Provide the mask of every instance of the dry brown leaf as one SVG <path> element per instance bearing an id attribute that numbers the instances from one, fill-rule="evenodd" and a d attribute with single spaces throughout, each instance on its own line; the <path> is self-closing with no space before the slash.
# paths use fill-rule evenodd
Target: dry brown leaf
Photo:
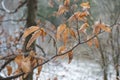
<path id="1" fill-rule="evenodd" d="M 60 48 L 59 46 L 58 52 L 59 54 L 63 53 L 66 49 L 66 47 L 65 46 L 61 46 Z"/>
<path id="2" fill-rule="evenodd" d="M 70 35 L 76 39 L 76 35 L 73 29 L 69 29 Z"/>
<path id="3" fill-rule="evenodd" d="M 32 33 L 39 29 L 39 27 L 37 26 L 30 26 L 32 27 L 28 28 L 24 31 L 24 33 L 22 37 L 25 38 Z"/>
<path id="4" fill-rule="evenodd" d="M 68 41 L 69 32 L 69 28 L 66 28 L 63 33 L 62 37 L 63 39 L 64 44 L 65 46 Z"/>
<path id="5" fill-rule="evenodd" d="M 111 29 L 104 24 L 101 24 L 100 27 L 101 29 L 107 32 L 111 32 Z"/>
<path id="6" fill-rule="evenodd" d="M 82 11 L 78 17 L 78 20 L 82 21 L 81 20 L 86 22 L 85 17 L 89 15 L 89 12 L 88 11 L 84 11 L 83 13 Z"/>
<path id="7" fill-rule="evenodd" d="M 21 63 L 24 58 L 25 57 L 21 54 L 17 55 L 17 56 L 14 61 L 16 62 L 18 66 L 21 66 Z"/>
<path id="8" fill-rule="evenodd" d="M 35 57 L 36 54 L 32 49 L 29 54 L 31 57 Z"/>
<path id="9" fill-rule="evenodd" d="M 34 58 L 31 62 L 31 66 L 34 67 L 37 65 L 37 60 L 35 59 Z"/>
<path id="10" fill-rule="evenodd" d="M 67 20 L 71 22 L 77 20 L 78 20 L 78 18 L 81 13 L 82 12 L 77 11 L 79 12 L 76 12 Z"/>
<path id="11" fill-rule="evenodd" d="M 100 31 L 101 30 L 99 25 L 95 24 L 93 30 L 93 34 L 97 35 Z"/>
<path id="12" fill-rule="evenodd" d="M 58 16 L 63 14 L 64 13 L 68 11 L 68 8 L 66 6 L 62 5 L 60 5 L 57 13 Z"/>
<path id="13" fill-rule="evenodd" d="M 87 40 L 88 40 L 90 41 L 87 41 L 88 46 L 91 47 L 93 44 L 92 38 L 91 41 L 90 38 L 92 37 L 88 36 L 87 35 Z"/>
<path id="14" fill-rule="evenodd" d="M 12 71 L 12 67 L 10 66 L 6 66 L 7 70 L 7 74 L 8 76 L 11 75 Z"/>
<path id="15" fill-rule="evenodd" d="M 27 73 L 31 71 L 31 65 L 30 58 L 26 57 L 21 63 L 21 68 L 23 72 Z"/>
<path id="16" fill-rule="evenodd" d="M 40 66 L 36 69 L 38 69 L 38 73 L 35 75 L 40 75 L 42 68 L 42 66 Z"/>
<path id="17" fill-rule="evenodd" d="M 67 20 L 71 22 L 77 20 L 82 21 L 86 21 L 85 17 L 89 15 L 89 12 L 87 11 L 82 12 L 78 11 L 79 12 L 76 12 Z"/>
<path id="18" fill-rule="evenodd" d="M 69 6 L 70 4 L 70 0 L 65 0 L 64 2 L 64 6 Z"/>
<path id="19" fill-rule="evenodd" d="M 66 28 L 66 24 L 61 24 L 57 29 L 57 36 L 56 34 L 57 40 L 59 40 L 61 39 L 61 35 Z"/>
<path id="20" fill-rule="evenodd" d="M 41 36 L 42 33 L 41 30 L 37 30 L 36 33 L 35 31 L 31 38 L 28 42 L 27 44 L 27 48 L 29 48 L 34 41 L 40 36 Z"/>
<path id="21" fill-rule="evenodd" d="M 97 38 L 95 36 L 94 41 L 96 48 L 100 47 L 99 46 L 99 42 Z"/>
<path id="22" fill-rule="evenodd" d="M 83 31 L 87 29 L 86 28 L 90 25 L 88 23 L 84 23 L 80 28 L 79 31 L 81 32 L 85 32 Z"/>
<path id="23" fill-rule="evenodd" d="M 44 42 L 44 38 L 46 35 L 47 34 L 43 28 L 39 29 L 41 30 L 41 35 L 43 43 Z"/>
<path id="24" fill-rule="evenodd" d="M 83 2 L 85 3 L 81 3 L 80 6 L 86 9 L 89 9 L 90 7 L 90 6 L 89 2 Z"/>
<path id="25" fill-rule="evenodd" d="M 16 72 L 14 72 L 12 73 L 16 75 L 19 74 L 21 72 L 20 68 L 16 68 L 18 69 L 14 71 Z"/>
<path id="26" fill-rule="evenodd" d="M 69 59 L 68 64 L 71 63 L 71 62 L 73 58 L 73 52 L 71 51 L 67 53 L 69 54 L 68 55 Z"/>
<path id="27" fill-rule="evenodd" d="M 101 29 L 107 32 L 111 32 L 111 29 L 108 27 L 103 23 L 99 23 L 97 22 L 94 26 L 93 33 L 97 35 L 100 31 Z"/>

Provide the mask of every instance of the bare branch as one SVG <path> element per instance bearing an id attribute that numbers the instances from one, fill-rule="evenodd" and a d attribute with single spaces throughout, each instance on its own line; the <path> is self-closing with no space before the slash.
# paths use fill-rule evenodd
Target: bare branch
<path id="1" fill-rule="evenodd" d="M 8 10 L 4 4 L 4 0 L 2 0 L 2 4 L 1 2 L 3 9 L 0 9 L 1 10 L 11 14 L 15 13 L 22 7 L 27 3 L 27 0 L 26 0 L 19 5 L 14 11 L 10 11 L 9 8 Z"/>
<path id="2" fill-rule="evenodd" d="M 5 22 L 14 21 L 15 22 L 26 21 L 26 19 L 17 19 L 19 20 L 12 19 L 8 19 L 6 20 L 0 21 L 1 22 Z"/>
<path id="3" fill-rule="evenodd" d="M 44 58 L 46 55 L 46 54 L 44 50 L 40 45 L 36 44 L 36 46 L 42 51 Z"/>

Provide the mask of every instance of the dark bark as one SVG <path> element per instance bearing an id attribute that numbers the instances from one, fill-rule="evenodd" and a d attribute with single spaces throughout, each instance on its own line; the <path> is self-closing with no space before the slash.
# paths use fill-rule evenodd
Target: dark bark
<path id="1" fill-rule="evenodd" d="M 36 17 L 37 5 L 37 0 L 27 0 L 27 8 L 28 6 L 27 13 L 27 17 L 26 28 L 28 28 L 32 26 L 35 26 L 36 24 L 35 19 L 36 21 Z M 29 35 L 26 39 L 24 43 L 23 50 L 25 52 L 30 51 L 26 49 L 27 44 L 29 40 L 31 37 L 31 35 Z M 35 44 L 34 43 L 30 46 L 31 48 L 31 49 L 35 50 Z"/>
<path id="2" fill-rule="evenodd" d="M 107 65 L 106 65 L 106 59 L 105 58 L 104 52 L 103 52 L 102 45 L 99 39 L 98 39 L 99 40 L 99 50 L 101 55 L 101 59 L 102 59 L 102 69 L 103 69 L 103 80 L 109 80 L 107 79 L 107 70 L 106 70 L 106 67 Z M 98 37 L 97 37 L 98 38 Z"/>
<path id="3" fill-rule="evenodd" d="M 27 17 L 26 28 L 28 28 L 32 26 L 36 26 L 36 21 L 35 23 L 36 18 L 37 4 L 37 0 L 27 0 Z M 31 50 L 26 49 L 27 44 L 32 35 L 33 34 L 30 35 L 26 38 L 24 43 L 23 50 L 24 52 L 28 52 Z M 33 71 L 30 73 L 29 73 L 27 77 L 22 80 L 33 80 Z M 35 50 L 35 41 L 30 47 L 30 49 Z"/>

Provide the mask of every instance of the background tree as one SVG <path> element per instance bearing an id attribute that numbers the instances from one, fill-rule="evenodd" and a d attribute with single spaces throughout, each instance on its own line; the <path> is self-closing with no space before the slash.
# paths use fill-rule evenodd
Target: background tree
<path id="1" fill-rule="evenodd" d="M 5 68 L 6 68 L 8 73 L 6 77 L 0 77 L 0 79 L 5 80 L 13 79 L 18 77 L 22 79 L 27 80 L 29 79 L 32 80 L 33 70 L 37 68 L 38 72 L 37 74 L 39 75 L 41 71 L 43 65 L 54 59 L 59 59 L 57 58 L 61 56 L 63 57 L 67 56 L 69 61 L 68 62 L 70 64 L 73 58 L 73 53 L 78 52 L 80 52 L 75 50 L 79 45 L 86 45 L 90 46 L 92 52 L 95 53 L 97 52 L 95 59 L 100 58 L 98 62 L 100 63 L 103 70 L 104 76 L 104 80 L 108 79 L 107 69 L 109 69 L 109 65 L 113 63 L 111 62 L 114 61 L 114 65 L 117 75 L 116 73 L 116 77 L 118 80 L 119 73 L 118 69 L 119 63 L 119 28 L 117 27 L 116 31 L 117 33 L 113 32 L 115 27 L 120 25 L 119 24 L 119 10 L 113 14 L 108 15 L 108 19 L 109 21 L 111 16 L 112 17 L 115 16 L 113 21 L 116 21 L 112 24 L 106 21 L 106 19 L 102 17 L 105 10 L 101 8 L 101 4 L 105 4 L 107 2 L 103 1 L 99 2 L 91 1 L 90 2 L 84 1 L 83 2 L 75 0 L 62 0 L 58 1 L 50 0 L 49 5 L 54 8 L 51 8 L 47 6 L 46 11 L 41 11 L 42 8 L 38 7 L 41 13 L 37 12 L 39 13 L 36 16 L 37 1 L 29 0 L 25 0 L 27 1 L 21 1 L 19 6 L 14 10 L 9 10 L 6 6 L 4 1 L 1 2 L 2 6 L 1 10 L 6 13 L 13 14 L 19 11 L 19 9 L 25 5 L 27 2 L 27 19 L 22 19 L 26 16 L 23 15 L 23 17 L 17 20 L 8 20 L 2 21 L 0 22 L 10 21 L 14 21 L 18 22 L 26 20 L 26 24 L 25 31 L 22 27 L 20 32 L 17 33 L 25 32 L 24 33 L 22 38 L 25 38 L 25 41 L 23 45 L 20 44 L 24 42 L 18 37 L 12 37 L 4 32 L 4 29 L 1 30 L 1 35 L 5 34 L 7 41 L 6 40 L 7 45 L 6 46 L 8 51 L 7 54 L 8 55 L 0 56 L 2 61 L 6 61 L 1 65 L 0 72 Z M 49 47 L 47 42 L 49 42 L 51 41 L 54 43 L 49 45 L 51 48 L 53 44 L 52 56 L 49 56 L 49 52 L 45 51 L 48 50 L 45 48 Z M 109 7 L 103 7 L 108 8 L 107 10 L 111 12 L 115 10 L 118 9 L 119 5 L 117 0 L 114 3 L 114 8 L 112 5 L 112 10 L 109 9 Z M 102 12 L 96 11 L 95 13 L 94 8 L 94 6 L 97 6 L 93 3 L 101 3 L 98 8 L 100 8 Z M 16 62 L 14 63 L 19 66 L 15 69 L 17 71 L 12 71 L 13 69 L 10 65 L 12 62 Z M 105 41 L 103 34 L 105 34 L 105 37 L 109 33 L 104 33 L 106 32 L 110 32 L 110 38 L 112 38 Z M 44 47 L 42 47 L 44 46 L 36 43 L 35 42 L 36 39 L 40 41 L 40 43 L 45 43 L 48 45 Z M 38 50 L 39 49 L 42 51 L 38 54 L 35 50 L 35 45 L 36 46 Z M 41 21 L 37 21 L 37 25 L 36 22 L 36 17 L 41 18 L 42 22 Z M 112 49 L 111 50 L 113 51 L 108 51 L 111 49 L 105 45 L 111 45 Z M 23 46 L 22 50 L 16 46 Z M 48 21 L 53 24 L 49 25 L 47 21 Z M 5 15 L 1 16 L 1 20 L 2 20 L 4 16 Z M 97 19 L 98 21 L 99 22 L 95 23 L 94 23 Z M 110 24 L 110 25 L 111 26 L 106 25 L 106 23 Z M 116 35 L 117 34 L 117 38 L 112 35 Z M 82 7 L 79 7 L 79 3 L 80 5 Z M 98 17 L 100 15 L 101 19 Z M 51 51 L 50 47 L 48 49 Z M 113 53 L 109 54 L 107 54 L 111 52 Z M 37 38 L 40 37 L 40 40 Z M 116 66 L 115 66 L 117 63 L 117 69 Z M 111 4 L 112 0 L 111 2 L 108 4 Z M 112 60 L 110 58 L 113 57 Z M 91 26 L 94 25 L 93 27 Z M 40 56 L 37 55 L 39 54 Z M 110 55 L 111 57 L 109 58 Z"/>

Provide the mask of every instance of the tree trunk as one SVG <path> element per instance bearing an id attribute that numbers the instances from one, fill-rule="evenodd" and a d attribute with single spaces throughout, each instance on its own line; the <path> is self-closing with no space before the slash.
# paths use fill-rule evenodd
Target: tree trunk
<path id="1" fill-rule="evenodd" d="M 35 20 L 36 20 L 37 4 L 37 0 L 27 0 L 27 17 L 26 28 L 28 28 L 32 26 L 35 26 L 36 24 Z M 31 37 L 31 35 L 29 35 L 25 40 L 23 48 L 24 53 L 31 51 L 29 50 L 27 50 L 26 47 L 28 42 Z M 29 73 L 27 77 L 22 80 L 33 80 L 33 72 L 32 72 L 30 73 Z M 35 50 L 35 41 L 30 47 L 30 49 Z"/>
<path id="2" fill-rule="evenodd" d="M 104 71 L 103 72 L 103 80 L 109 80 L 107 78 L 107 74 L 106 65 L 107 67 L 105 57 L 102 47 L 102 45 L 98 37 L 97 36 L 99 43 L 99 49 L 102 61 L 102 65 L 101 66 Z"/>

